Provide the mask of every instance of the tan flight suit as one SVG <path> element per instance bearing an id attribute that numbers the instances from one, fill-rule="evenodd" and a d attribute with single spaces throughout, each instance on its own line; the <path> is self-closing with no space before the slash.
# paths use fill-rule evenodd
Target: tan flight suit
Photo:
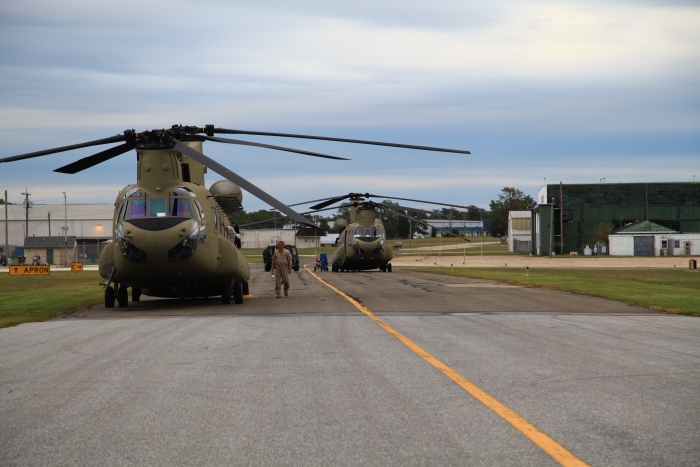
<path id="1" fill-rule="evenodd" d="M 281 251 L 276 248 L 272 260 L 272 268 L 275 272 L 275 292 L 278 298 L 280 297 L 282 284 L 284 284 L 285 295 L 288 295 L 289 283 L 289 272 L 292 268 L 293 261 L 292 260 L 292 256 L 288 249 L 284 249 Z"/>

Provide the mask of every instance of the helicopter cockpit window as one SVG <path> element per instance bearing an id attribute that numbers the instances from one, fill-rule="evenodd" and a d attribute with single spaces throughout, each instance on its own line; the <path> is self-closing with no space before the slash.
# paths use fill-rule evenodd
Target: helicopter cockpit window
<path id="1" fill-rule="evenodd" d="M 196 197 L 195 193 L 187 187 L 181 186 L 176 188 L 172 190 L 172 196 L 179 197 L 183 196 L 190 197 Z"/>
<path id="2" fill-rule="evenodd" d="M 124 219 L 124 218 L 127 202 L 122 201 L 119 205 L 117 209 L 117 213 L 116 218 L 117 221 Z"/>
<path id="3" fill-rule="evenodd" d="M 176 217 L 182 217 L 195 218 L 195 210 L 192 203 L 192 200 L 188 198 L 170 198 L 169 201 L 168 215 Z"/>
<path id="4" fill-rule="evenodd" d="M 125 219 L 142 218 L 146 217 L 146 201 L 141 199 L 129 199 L 127 203 L 125 215 Z"/>
<path id="5" fill-rule="evenodd" d="M 370 237 L 374 238 L 384 236 L 381 228 L 378 224 L 371 227 L 366 227 L 359 225 L 354 228 L 353 233 L 353 237 Z"/>
<path id="6" fill-rule="evenodd" d="M 205 220 L 205 218 L 203 210 L 199 201 L 195 200 L 194 203 L 196 212 L 201 220 Z"/>
<path id="7" fill-rule="evenodd" d="M 143 193 L 141 189 L 137 188 L 133 188 L 131 189 L 125 193 L 124 198 L 124 199 L 131 198 L 141 198 L 143 197 Z"/>
<path id="8" fill-rule="evenodd" d="M 163 198 L 156 198 L 150 200 L 149 212 L 151 217 L 166 217 L 166 200 Z"/>

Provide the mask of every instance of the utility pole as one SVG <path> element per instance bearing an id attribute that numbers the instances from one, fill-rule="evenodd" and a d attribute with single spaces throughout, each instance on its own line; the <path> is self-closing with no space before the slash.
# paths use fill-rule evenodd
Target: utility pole
<path id="1" fill-rule="evenodd" d="M 67 237 L 67 233 L 68 229 L 67 222 L 67 201 L 66 192 L 63 192 L 64 196 L 64 267 L 68 267 L 68 258 Z"/>
<path id="2" fill-rule="evenodd" d="M 551 258 L 553 254 L 553 233 L 554 227 L 553 223 L 554 205 L 555 199 L 556 198 L 552 197 L 551 202 L 550 223 L 550 246 L 549 250 L 550 256 Z"/>
<path id="3" fill-rule="evenodd" d="M 9 238 L 8 236 L 9 232 L 8 225 L 9 227 L 8 208 L 8 197 L 7 190 L 5 190 L 5 251 L 6 259 L 9 265 L 10 258 L 9 245 Z"/>
<path id="4" fill-rule="evenodd" d="M 29 233 L 28 228 L 28 223 L 29 201 L 29 193 L 27 189 L 25 187 L 25 192 L 21 193 L 21 194 L 25 196 L 25 202 L 24 200 L 25 210 L 25 238 L 28 237 Z"/>
<path id="5" fill-rule="evenodd" d="M 560 180 L 560 237 L 560 255 L 563 255 L 564 251 L 564 243 L 563 239 L 564 235 L 563 212 L 563 206 L 564 208 L 563 199 L 563 184 Z"/>
<path id="6" fill-rule="evenodd" d="M 49 211 L 48 214 L 48 236 L 51 237 L 51 215 Z"/>

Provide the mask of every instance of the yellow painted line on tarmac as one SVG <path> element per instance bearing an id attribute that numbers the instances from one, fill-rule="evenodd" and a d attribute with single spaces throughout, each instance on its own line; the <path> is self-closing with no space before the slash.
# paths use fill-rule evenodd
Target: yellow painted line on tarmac
<path id="1" fill-rule="evenodd" d="M 456 371 L 443 363 L 409 339 L 394 329 L 374 314 L 366 307 L 339 289 L 324 280 L 305 266 L 306 271 L 334 291 L 348 300 L 363 313 L 426 361 L 441 371 L 448 377 L 483 404 L 509 423 L 560 464 L 566 467 L 578 467 L 589 466 L 587 464 L 517 413 L 471 382 Z"/>

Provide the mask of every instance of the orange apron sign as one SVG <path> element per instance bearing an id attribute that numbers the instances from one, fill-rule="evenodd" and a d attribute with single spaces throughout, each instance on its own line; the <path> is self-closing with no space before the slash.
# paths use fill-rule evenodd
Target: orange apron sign
<path id="1" fill-rule="evenodd" d="M 77 262 L 72 262 L 71 265 L 71 271 L 82 271 L 83 269 L 83 263 Z"/>
<path id="2" fill-rule="evenodd" d="M 15 265 L 9 267 L 9 276 L 22 275 L 50 275 L 50 266 L 46 265 L 40 266 L 13 266 Z"/>

